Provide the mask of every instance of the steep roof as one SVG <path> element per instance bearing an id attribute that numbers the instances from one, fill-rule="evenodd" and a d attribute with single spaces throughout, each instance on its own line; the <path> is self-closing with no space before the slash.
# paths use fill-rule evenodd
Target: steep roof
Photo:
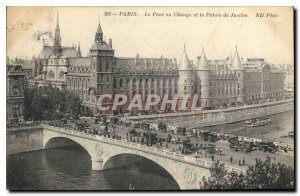
<path id="1" fill-rule="evenodd" d="M 232 67 L 235 68 L 242 68 L 241 63 L 241 62 L 238 52 L 237 47 L 236 45 L 236 49 L 232 62 Z"/>
<path id="2" fill-rule="evenodd" d="M 77 57 L 77 53 L 76 48 L 70 47 L 63 47 L 62 50 L 62 56 L 71 57 Z"/>
<path id="3" fill-rule="evenodd" d="M 198 57 L 196 66 L 196 70 L 205 70 L 209 69 L 208 66 L 208 62 L 205 54 L 204 47 L 202 49 L 202 53 L 200 57 Z"/>
<path id="4" fill-rule="evenodd" d="M 33 67 L 33 63 L 35 63 L 31 60 L 24 60 L 22 63 L 23 70 L 24 69 L 32 69 Z"/>
<path id="5" fill-rule="evenodd" d="M 185 47 L 184 48 L 184 49 L 180 62 L 178 66 L 178 70 L 193 70 L 192 65 L 191 65 L 186 52 Z"/>
<path id="6" fill-rule="evenodd" d="M 50 58 L 48 57 L 55 54 L 55 48 L 51 46 L 44 46 L 38 56 L 38 58 L 45 59 Z M 71 57 L 76 57 L 77 55 L 77 53 L 76 48 L 70 47 L 62 47 L 61 50 L 61 54 L 62 56 Z"/>
<path id="7" fill-rule="evenodd" d="M 76 57 L 74 58 L 68 58 L 70 68 L 71 67 L 87 67 L 89 68 L 91 64 L 91 58 L 89 57 Z"/>
<path id="8" fill-rule="evenodd" d="M 91 48 L 89 49 L 92 50 L 113 50 L 111 46 L 105 42 L 94 42 Z"/>
<path id="9" fill-rule="evenodd" d="M 100 23 L 100 22 L 99 20 L 98 26 L 96 32 L 97 33 L 103 33 Z"/>
<path id="10" fill-rule="evenodd" d="M 126 73 L 127 71 L 131 72 L 132 71 L 163 71 L 176 71 L 177 67 L 175 63 L 174 65 L 171 59 L 163 58 L 116 58 L 116 67 L 117 71 Z"/>

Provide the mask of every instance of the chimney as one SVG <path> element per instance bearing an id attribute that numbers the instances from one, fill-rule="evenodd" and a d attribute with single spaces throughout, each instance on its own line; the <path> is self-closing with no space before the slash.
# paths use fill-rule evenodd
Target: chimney
<path id="1" fill-rule="evenodd" d="M 113 39 L 109 38 L 109 44 L 112 48 L 112 40 Z"/>

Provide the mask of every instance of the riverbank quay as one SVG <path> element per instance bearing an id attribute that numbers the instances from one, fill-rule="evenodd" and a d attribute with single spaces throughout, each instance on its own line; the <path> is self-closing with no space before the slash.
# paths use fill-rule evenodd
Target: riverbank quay
<path id="1" fill-rule="evenodd" d="M 193 128 L 213 126 L 224 124 L 232 123 L 242 121 L 253 118 L 262 117 L 294 110 L 294 99 L 288 99 L 284 100 L 252 105 L 248 105 L 236 107 L 232 107 L 224 109 L 212 110 L 205 110 L 189 112 L 184 112 L 168 113 L 151 115 L 131 116 L 122 117 L 127 120 L 137 121 L 157 123 L 161 122 L 167 124 L 189 128 Z"/>
<path id="2" fill-rule="evenodd" d="M 43 139 L 42 141 L 43 135 L 43 131 L 42 126 L 38 125 L 35 125 L 31 126 L 24 126 L 7 128 L 6 133 L 6 150 L 7 154 L 13 154 L 17 153 L 26 152 L 43 149 Z"/>

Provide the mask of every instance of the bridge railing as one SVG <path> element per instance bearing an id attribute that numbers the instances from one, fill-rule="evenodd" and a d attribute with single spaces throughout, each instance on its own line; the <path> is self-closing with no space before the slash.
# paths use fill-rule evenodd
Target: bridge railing
<path id="1" fill-rule="evenodd" d="M 197 158 L 192 157 L 183 155 L 176 152 L 169 151 L 167 150 L 140 144 L 140 143 L 129 142 L 126 140 L 119 140 L 102 136 L 96 135 L 94 135 L 69 129 L 42 124 L 41 126 L 49 130 L 71 135 L 78 137 L 83 137 L 89 139 L 97 140 L 100 141 L 104 141 L 108 143 L 114 144 L 128 148 L 129 147 L 136 150 L 141 150 L 169 157 L 173 159 L 183 160 L 192 163 L 201 167 L 206 167 L 208 168 L 212 166 L 214 162 L 203 159 Z M 225 165 L 225 169 L 227 169 L 227 171 L 232 171 L 240 173 L 241 172 L 245 173 L 245 170 L 239 168 L 235 168 L 230 166 Z"/>

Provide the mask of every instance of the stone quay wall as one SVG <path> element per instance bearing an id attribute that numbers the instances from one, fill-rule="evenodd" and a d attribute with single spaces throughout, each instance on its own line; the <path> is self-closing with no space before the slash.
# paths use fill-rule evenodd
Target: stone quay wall
<path id="1" fill-rule="evenodd" d="M 285 112 L 294 110 L 294 99 L 288 99 L 290 100 L 285 100 L 260 104 L 243 106 L 217 110 L 207 110 L 190 112 L 180 113 L 174 113 L 151 115 L 138 116 L 134 116 L 124 117 L 128 120 L 157 123 L 162 122 L 171 125 L 187 127 L 192 128 L 201 127 L 212 126 L 230 123 L 237 122 L 253 118 L 272 115 Z"/>
<path id="2" fill-rule="evenodd" d="M 43 149 L 43 131 L 42 127 L 37 125 L 37 126 L 20 127 L 12 128 L 8 128 L 6 132 L 6 150 L 7 154 L 12 154 L 31 151 Z"/>

